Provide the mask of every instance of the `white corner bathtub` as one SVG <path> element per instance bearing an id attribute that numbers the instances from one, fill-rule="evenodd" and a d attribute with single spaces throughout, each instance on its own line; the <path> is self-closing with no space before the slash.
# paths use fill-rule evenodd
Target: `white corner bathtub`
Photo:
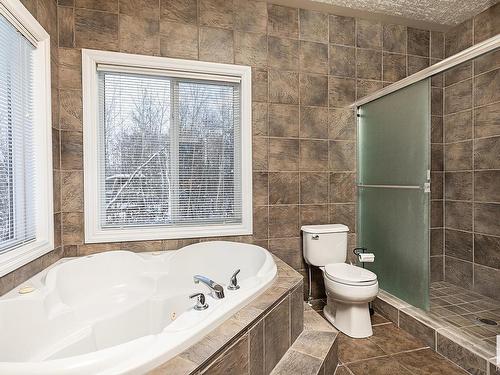
<path id="1" fill-rule="evenodd" d="M 189 245 L 179 250 L 156 253 L 136 253 L 125 251 L 112 251 L 84 257 L 64 259 L 34 277 L 23 285 L 29 284 L 36 289 L 30 293 L 20 295 L 17 288 L 0 298 L 0 374 L 66 375 L 79 374 L 141 374 L 161 364 L 193 344 L 266 289 L 277 273 L 276 266 L 269 252 L 258 246 L 233 242 L 215 241 Z M 193 276 L 197 274 L 204 275 L 224 286 L 225 298 L 216 300 L 210 296 L 208 288 L 202 284 L 194 284 Z M 209 308 L 203 311 L 193 310 L 196 300 L 188 297 L 195 292 L 206 293 Z M 238 277 L 240 289 L 232 291 L 225 288 L 235 269 L 242 269 Z"/>

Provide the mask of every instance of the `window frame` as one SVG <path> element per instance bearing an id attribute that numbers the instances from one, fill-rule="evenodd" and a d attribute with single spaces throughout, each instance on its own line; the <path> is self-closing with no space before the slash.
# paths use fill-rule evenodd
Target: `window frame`
<path id="1" fill-rule="evenodd" d="M 82 49 L 83 146 L 84 150 L 84 205 L 85 243 L 121 242 L 149 240 L 191 238 L 249 235 L 253 234 L 252 187 L 252 140 L 251 117 L 251 67 L 245 66 L 131 54 L 117 52 Z M 242 223 L 236 224 L 191 226 L 162 226 L 154 225 L 150 227 L 102 228 L 100 223 L 101 213 L 100 197 L 101 187 L 100 174 L 103 158 L 96 152 L 99 139 L 98 72 L 98 66 L 105 66 L 106 70 L 110 69 L 122 72 L 129 72 L 147 74 L 167 75 L 173 72 L 178 76 L 189 78 L 200 78 L 223 81 L 240 81 L 241 168 Z"/>
<path id="2" fill-rule="evenodd" d="M 34 200 L 36 235 L 34 240 L 7 250 L 0 254 L 0 277 L 17 269 L 54 249 L 53 183 L 52 156 L 51 86 L 50 55 L 50 36 L 19 0 L 0 0 L 0 14 L 6 18 L 35 48 L 33 54 L 33 128 L 34 171 L 36 190 Z"/>

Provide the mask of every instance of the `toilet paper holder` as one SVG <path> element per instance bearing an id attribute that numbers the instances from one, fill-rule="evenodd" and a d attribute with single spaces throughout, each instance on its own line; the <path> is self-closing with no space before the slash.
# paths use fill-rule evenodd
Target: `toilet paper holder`
<path id="1" fill-rule="evenodd" d="M 367 262 L 373 262 L 374 260 L 374 254 L 371 253 L 366 253 L 367 250 L 367 248 L 359 247 L 353 249 L 353 253 L 356 255 L 358 262 L 362 263 L 364 269 L 364 263 Z M 361 258 L 365 258 L 360 254 L 365 254 L 370 257 L 371 255 L 371 260 L 364 260 Z"/>

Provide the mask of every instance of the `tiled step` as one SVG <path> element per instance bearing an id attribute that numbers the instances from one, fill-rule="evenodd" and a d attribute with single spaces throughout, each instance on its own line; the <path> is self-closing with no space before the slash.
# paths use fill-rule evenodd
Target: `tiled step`
<path id="1" fill-rule="evenodd" d="M 304 329 L 273 370 L 270 375 L 291 375 L 295 374 L 322 375 L 333 375 L 338 364 L 337 347 L 337 343 L 338 331 L 329 324 L 328 322 L 309 306 L 305 303 L 304 320 Z"/>

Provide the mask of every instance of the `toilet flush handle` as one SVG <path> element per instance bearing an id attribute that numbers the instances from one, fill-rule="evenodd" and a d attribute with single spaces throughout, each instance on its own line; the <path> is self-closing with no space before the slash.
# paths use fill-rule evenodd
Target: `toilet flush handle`
<path id="1" fill-rule="evenodd" d="M 319 240 L 319 235 L 317 234 L 313 234 L 312 236 L 312 240 Z"/>

